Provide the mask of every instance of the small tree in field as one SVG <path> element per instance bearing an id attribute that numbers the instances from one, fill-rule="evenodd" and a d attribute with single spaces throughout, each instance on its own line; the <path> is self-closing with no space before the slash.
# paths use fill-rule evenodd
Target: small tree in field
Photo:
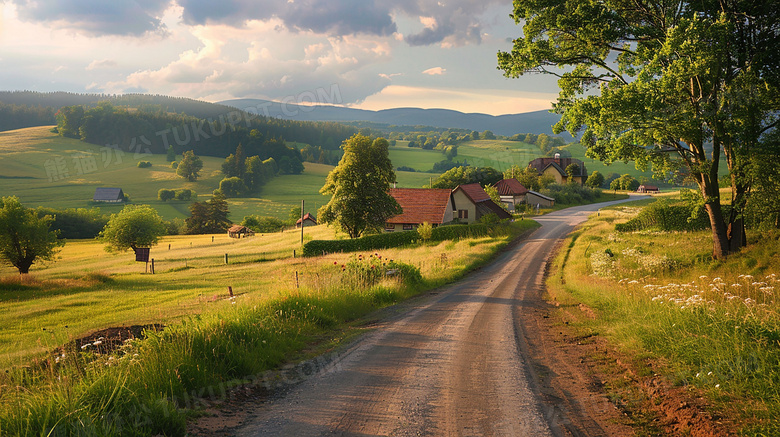
<path id="1" fill-rule="evenodd" d="M 199 172 L 203 166 L 202 160 L 191 151 L 186 151 L 183 155 L 181 161 L 180 161 L 176 170 L 177 175 L 187 179 L 191 182 L 196 181 L 199 176 Z"/>
<path id="2" fill-rule="evenodd" d="M 106 251 L 121 251 L 143 247 L 150 247 L 156 244 L 160 237 L 168 233 L 164 222 L 155 209 L 147 205 L 127 205 L 117 214 L 113 214 L 100 235 L 100 239 L 106 242 Z"/>
<path id="3" fill-rule="evenodd" d="M 33 263 L 38 260 L 49 260 L 54 257 L 57 248 L 65 244 L 57 239 L 58 231 L 51 231 L 49 228 L 53 218 L 49 216 L 40 217 L 33 211 L 24 207 L 16 196 L 0 198 L 0 257 L 18 269 L 20 274 L 26 274 Z"/>
<path id="4" fill-rule="evenodd" d="M 429 222 L 424 222 L 417 227 L 417 231 L 423 241 L 428 241 L 432 238 L 433 226 Z"/>

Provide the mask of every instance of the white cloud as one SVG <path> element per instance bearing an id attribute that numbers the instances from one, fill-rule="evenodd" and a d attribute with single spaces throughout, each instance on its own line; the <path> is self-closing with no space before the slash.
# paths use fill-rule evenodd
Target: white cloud
<path id="1" fill-rule="evenodd" d="M 198 26 L 191 31 L 198 39 L 201 47 L 185 51 L 175 60 L 159 68 L 141 70 L 128 75 L 124 80 L 110 82 L 106 87 L 108 92 L 124 92 L 128 89 L 141 87 L 158 92 L 202 98 L 206 96 L 260 97 L 278 99 L 320 89 L 328 90 L 335 85 L 339 87 L 343 103 L 359 102 L 390 84 L 389 78 L 371 70 L 377 65 L 390 60 L 392 49 L 387 41 L 377 38 L 349 36 L 324 38 L 313 33 L 293 32 L 280 28 L 272 22 L 252 21 L 243 29 L 220 25 Z M 231 55 L 227 53 L 227 47 L 236 45 L 245 47 L 242 55 L 239 50 Z"/>
<path id="2" fill-rule="evenodd" d="M 443 75 L 446 73 L 446 69 L 441 67 L 433 67 L 435 68 L 430 68 L 423 71 L 422 73 L 428 75 L 434 76 L 435 75 Z"/>
<path id="3" fill-rule="evenodd" d="M 113 60 L 109 59 L 105 59 L 101 60 L 95 60 L 90 63 L 86 68 L 86 70 L 93 70 L 100 69 L 109 68 L 117 66 L 117 62 Z"/>

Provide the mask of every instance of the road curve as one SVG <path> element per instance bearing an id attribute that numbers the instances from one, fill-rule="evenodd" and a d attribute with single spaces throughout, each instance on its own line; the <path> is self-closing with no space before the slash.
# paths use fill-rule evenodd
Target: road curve
<path id="1" fill-rule="evenodd" d="M 403 311 L 379 323 L 377 328 L 340 353 L 336 361 L 280 396 L 258 406 L 244 426 L 236 434 L 240 436 L 418 436 L 423 435 L 472 436 L 558 436 L 587 434 L 560 427 L 551 407 L 546 406 L 534 389 L 522 331 L 527 298 L 542 291 L 545 265 L 556 243 L 594 211 L 608 204 L 601 203 L 568 209 L 536 218 L 543 225 L 526 239 L 503 253 L 493 262 L 459 282 L 437 290 L 424 298 L 402 305 Z"/>

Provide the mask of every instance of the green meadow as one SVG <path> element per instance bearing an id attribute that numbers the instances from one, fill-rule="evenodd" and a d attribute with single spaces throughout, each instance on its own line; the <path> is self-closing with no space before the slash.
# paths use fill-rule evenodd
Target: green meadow
<path id="1" fill-rule="evenodd" d="M 198 180 L 191 183 L 177 176 L 164 155 L 138 154 L 133 151 L 110 149 L 73 139 L 59 137 L 50 131 L 51 127 L 36 127 L 0 133 L 0 195 L 17 195 L 27 207 L 47 206 L 58 208 L 81 208 L 97 206 L 105 213 L 114 213 L 122 209 L 122 205 L 90 204 L 96 187 L 119 187 L 130 197 L 132 202 L 153 205 L 165 219 L 188 218 L 190 202 L 180 201 L 157 201 L 158 189 L 192 189 L 200 196 L 197 200 L 207 200 L 222 178 L 221 167 L 224 159 L 202 156 L 204 167 Z M 252 197 L 229 199 L 231 220 L 238 223 L 248 214 L 266 215 L 286 219 L 291 208 L 305 201 L 307 211 L 314 212 L 329 199 L 319 193 L 332 166 L 305 162 L 305 171 L 300 175 L 282 175 L 272 180 Z M 398 172 L 398 185 L 402 187 L 420 187 L 428 182 L 429 176 L 411 172 Z M 138 161 L 150 161 L 153 167 L 137 168 Z"/>
<path id="2" fill-rule="evenodd" d="M 727 418 L 731 427 L 739 430 L 739 435 L 757 436 L 780 435 L 780 394 L 777 383 L 780 379 L 780 303 L 776 298 L 780 285 L 780 232 L 748 231 L 749 245 L 723 261 L 713 260 L 711 230 L 674 232 L 649 229 L 633 232 L 617 232 L 614 224 L 629 221 L 656 198 L 603 209 L 569 237 L 550 269 L 548 284 L 549 301 L 556 301 L 555 315 L 561 324 L 573 328 L 578 338 L 589 339 L 602 338 L 627 357 L 626 362 L 634 377 L 627 378 L 621 373 L 605 383 L 609 398 L 629 411 L 638 412 L 648 408 L 649 398 L 630 381 L 637 378 L 645 381 L 660 376 L 671 385 L 684 388 L 693 397 L 706 398 L 713 416 Z M 656 423 L 648 423 L 645 435 L 660 435 Z M 693 431 L 682 427 L 681 436 Z"/>

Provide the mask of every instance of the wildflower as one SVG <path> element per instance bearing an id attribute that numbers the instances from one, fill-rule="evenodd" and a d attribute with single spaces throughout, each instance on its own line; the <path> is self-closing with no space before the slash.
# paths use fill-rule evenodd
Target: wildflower
<path id="1" fill-rule="evenodd" d="M 334 265 L 337 265 L 339 263 L 336 261 L 334 261 Z"/>
<path id="2" fill-rule="evenodd" d="M 101 340 L 98 340 L 92 343 L 95 346 L 97 346 L 103 343 Z"/>
<path id="3" fill-rule="evenodd" d="M 89 343 L 87 343 L 81 346 L 82 351 L 83 350 L 87 349 L 89 347 L 93 345 Z"/>
<path id="4" fill-rule="evenodd" d="M 699 275 L 699 279 L 705 279 L 709 278 L 705 275 L 701 275 L 700 277 Z"/>
<path id="5" fill-rule="evenodd" d="M 711 371 L 707 373 L 707 376 L 710 376 L 714 373 Z"/>

